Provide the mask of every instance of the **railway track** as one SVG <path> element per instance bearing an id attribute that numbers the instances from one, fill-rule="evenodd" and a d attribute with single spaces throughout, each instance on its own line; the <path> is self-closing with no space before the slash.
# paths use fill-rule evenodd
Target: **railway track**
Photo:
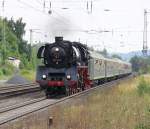
<path id="1" fill-rule="evenodd" d="M 86 95 L 92 91 L 95 91 L 100 88 L 104 88 L 111 87 L 119 83 L 120 81 L 128 79 L 132 77 L 133 76 L 128 76 L 130 77 L 124 77 L 126 78 L 116 80 L 111 82 L 108 82 L 99 86 L 97 86 L 79 93 L 59 99 L 49 99 L 41 98 L 37 99 L 27 102 L 21 104 L 15 105 L 11 107 L 7 107 L 4 109 L 0 109 L 0 125 L 1 125 L 10 121 L 26 115 L 40 110 L 45 108 L 54 106 L 59 103 L 63 103 L 65 101 L 70 100 L 75 97 L 78 97 Z"/>
<path id="2" fill-rule="evenodd" d="M 42 97 L 42 98 L 35 99 L 23 102 L 18 104 L 12 105 L 2 108 L 0 108 L 0 114 L 3 113 L 10 111 L 14 109 L 21 108 L 21 107 L 29 105 L 35 103 L 42 101 L 46 99 L 46 97 Z"/>
<path id="3" fill-rule="evenodd" d="M 41 97 L 28 100 L 24 100 L 26 101 L 22 100 L 19 102 L 14 104 L 10 104 L 10 105 L 4 107 L 0 107 L 0 114 L 3 113 L 8 112 L 6 111 L 11 111 L 11 110 L 19 108 L 25 106 L 35 103 L 48 99 L 44 96 Z M 65 96 L 60 96 L 62 95 L 58 96 L 54 95 L 50 97 L 52 97 L 51 100 L 53 98 L 58 99 L 63 97 Z"/>
<path id="4" fill-rule="evenodd" d="M 40 91 L 41 90 L 38 84 L 36 83 L 31 83 L 29 84 L 12 85 L 10 86 L 5 87 L 7 86 L 3 87 L 0 87 L 0 100 L 3 99 L 17 95 L 21 94 L 25 94 L 26 93 Z"/>

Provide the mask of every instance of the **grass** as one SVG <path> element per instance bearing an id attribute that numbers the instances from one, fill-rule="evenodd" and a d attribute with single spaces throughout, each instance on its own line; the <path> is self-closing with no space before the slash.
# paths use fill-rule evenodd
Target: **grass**
<path id="1" fill-rule="evenodd" d="M 35 73 L 36 75 L 35 71 L 31 70 L 26 70 L 24 69 L 20 71 L 21 76 L 22 76 L 28 80 L 35 81 Z"/>
<path id="2" fill-rule="evenodd" d="M 0 64 L 0 80 L 6 80 L 10 78 L 14 73 L 16 69 L 15 68 L 15 67 L 8 63 L 7 63 L 4 65 Z"/>
<path id="3" fill-rule="evenodd" d="M 53 113 L 54 117 L 54 122 L 51 128 L 52 129 L 150 129 L 150 95 L 145 88 L 149 88 L 150 78 L 150 76 L 138 77 L 131 79 L 119 84 L 116 86 L 112 88 L 108 88 L 103 90 L 98 91 L 95 93 L 90 95 L 86 100 L 82 101 L 79 103 L 73 104 L 69 106 L 60 106 L 54 109 Z M 142 96 L 140 93 L 142 90 Z"/>
<path id="4" fill-rule="evenodd" d="M 146 94 L 150 94 L 150 82 L 147 81 L 143 78 L 145 77 L 141 77 L 139 83 L 137 87 L 138 94 L 141 96 Z"/>
<path id="5" fill-rule="evenodd" d="M 7 80 L 11 78 L 11 77 L 15 75 L 13 70 L 11 71 L 7 68 L 0 68 L 0 80 Z M 35 81 L 35 73 L 36 75 L 35 71 L 31 70 L 27 70 L 23 69 L 24 70 L 20 70 L 20 75 L 26 79 L 31 81 Z"/>

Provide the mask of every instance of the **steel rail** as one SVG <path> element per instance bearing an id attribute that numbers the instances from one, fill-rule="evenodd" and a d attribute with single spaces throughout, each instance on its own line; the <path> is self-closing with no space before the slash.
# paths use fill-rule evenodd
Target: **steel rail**
<path id="1" fill-rule="evenodd" d="M 0 90 L 0 100 L 5 98 L 10 97 L 17 95 L 22 94 L 33 92 L 40 91 L 41 89 L 39 85 L 35 83 L 34 84 L 32 83 L 30 84 L 25 84 L 24 86 L 24 84 L 11 88 L 11 85 L 10 87 L 9 85 L 10 88 L 7 88 Z"/>
<path id="2" fill-rule="evenodd" d="M 12 105 L 6 107 L 0 108 L 0 113 L 2 113 L 13 110 L 14 109 L 15 109 L 25 106 L 38 102 L 42 101 L 46 99 L 46 97 L 42 97 L 42 98 L 35 99 L 26 101 L 18 104 Z"/>
<path id="3" fill-rule="evenodd" d="M 28 87 L 26 86 L 31 86 L 32 85 L 33 86 L 38 84 L 36 83 L 26 83 L 24 84 L 13 84 L 7 85 L 6 83 L 6 86 L 2 86 L 0 87 L 0 91 L 10 89 L 20 88 L 20 87 L 24 86 Z"/>

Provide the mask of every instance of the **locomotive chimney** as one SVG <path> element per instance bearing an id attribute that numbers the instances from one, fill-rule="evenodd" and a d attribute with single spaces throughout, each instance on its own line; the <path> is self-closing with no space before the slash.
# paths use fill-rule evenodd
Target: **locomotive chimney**
<path id="1" fill-rule="evenodd" d="M 62 42 L 63 41 L 63 37 L 55 37 L 55 42 Z"/>

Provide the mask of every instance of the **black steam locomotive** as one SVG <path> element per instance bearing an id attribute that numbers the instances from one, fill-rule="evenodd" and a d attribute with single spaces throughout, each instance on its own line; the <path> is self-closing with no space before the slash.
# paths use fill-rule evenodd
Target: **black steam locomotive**
<path id="1" fill-rule="evenodd" d="M 50 44 L 44 44 L 46 45 L 40 47 L 37 54 L 37 58 L 42 59 L 43 59 L 43 64 L 45 65 L 38 66 L 36 79 L 37 81 L 44 90 L 45 88 L 46 94 L 47 96 L 54 93 L 55 92 L 62 91 L 67 94 L 72 94 L 73 92 L 77 92 L 82 89 L 82 90 L 85 89 L 85 85 L 81 84 L 82 83 L 88 84 L 89 86 L 89 81 L 85 82 L 87 77 L 87 68 L 89 55 L 88 51 L 87 46 L 84 45 L 78 42 L 72 42 L 63 40 L 63 37 L 56 37 L 54 43 Z M 79 78 L 84 78 L 82 77 L 86 78 L 79 82 Z"/>

